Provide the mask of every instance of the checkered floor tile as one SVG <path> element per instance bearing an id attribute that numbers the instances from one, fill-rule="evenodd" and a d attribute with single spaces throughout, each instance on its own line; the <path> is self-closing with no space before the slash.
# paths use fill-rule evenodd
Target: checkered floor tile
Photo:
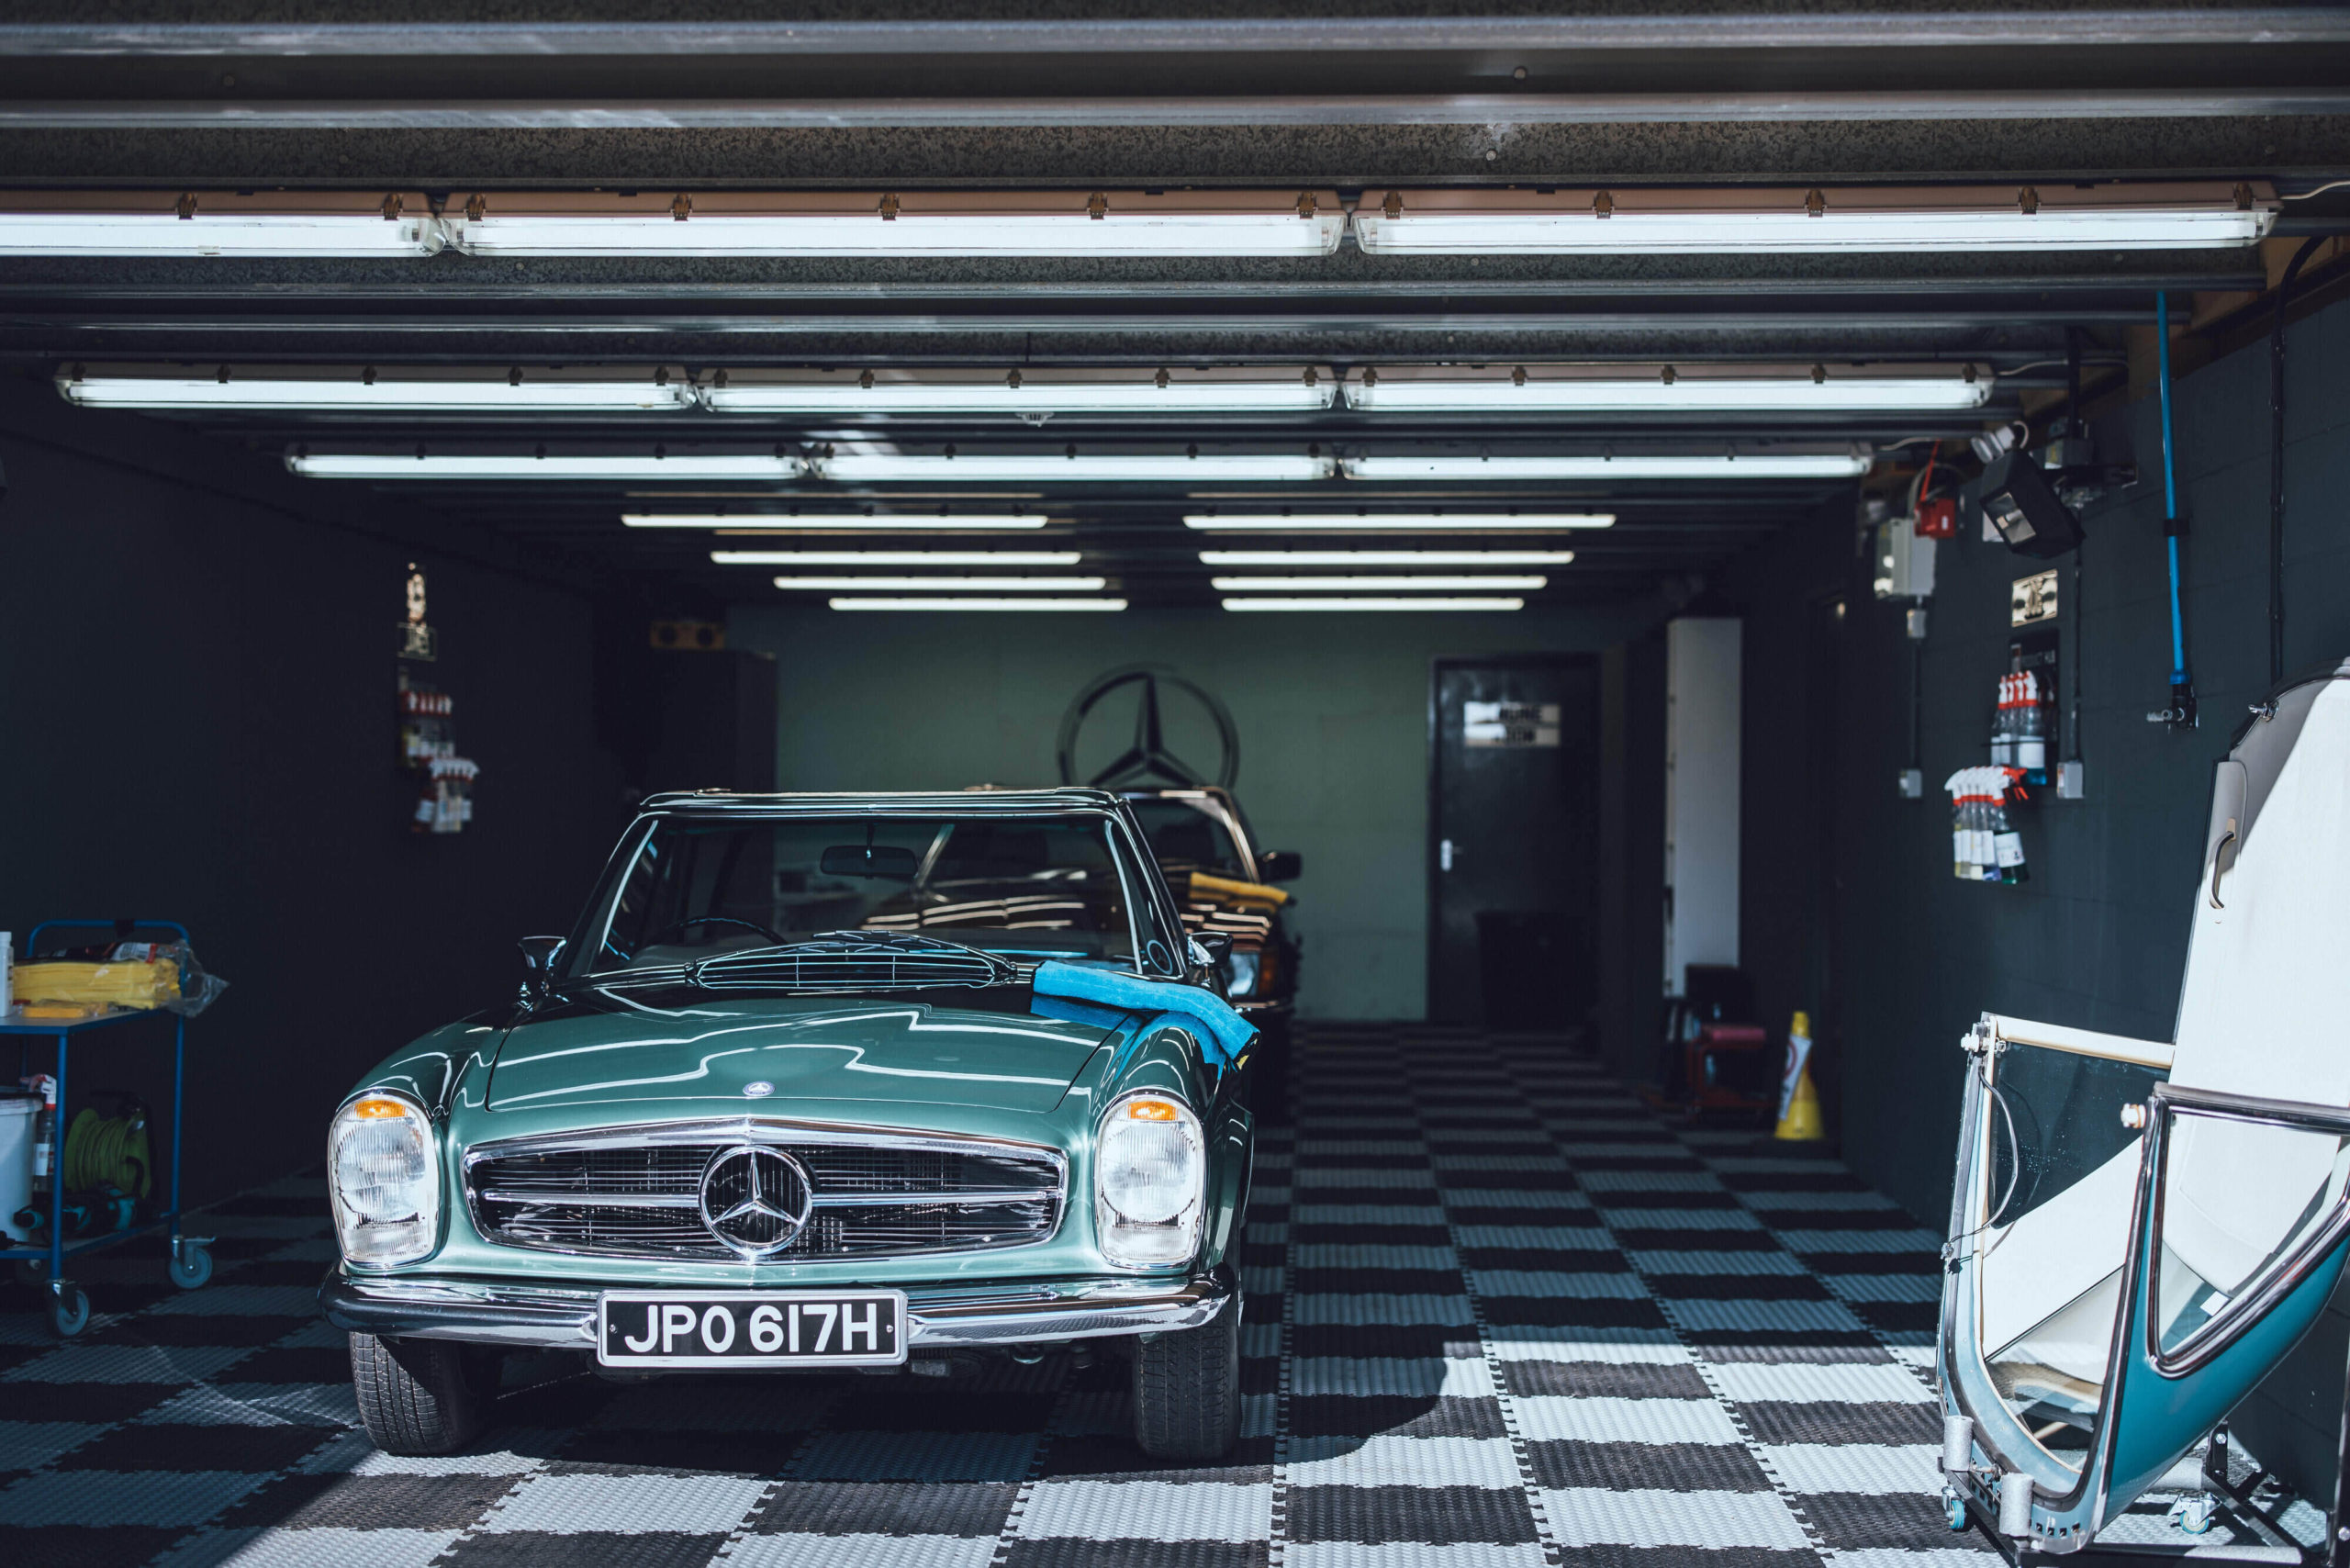
<path id="1" fill-rule="evenodd" d="M 319 1180 L 296 1177 L 209 1211 L 195 1228 L 218 1236 L 217 1282 L 187 1295 L 162 1284 L 161 1253 L 119 1249 L 78 1268 L 96 1309 L 89 1332 L 62 1347 L 49 1340 L 29 1287 L 0 1285 L 0 1562 L 442 1568 L 586 1562 L 747 1568 L 1405 1568 L 1443 1548 L 1449 1567 L 1800 1568 L 1838 1558 L 1876 1568 L 1989 1568 L 1998 1559 L 1940 1518 L 1930 1344 L 1937 1238 L 1828 1160 L 1778 1155 L 1751 1135 L 1668 1127 L 1564 1041 L 1404 1025 L 1315 1026 L 1301 1031 L 1296 1126 L 1262 1135 L 1245 1264 L 1244 1439 L 1226 1462 L 1191 1469 L 1149 1462 L 1130 1444 L 1122 1362 L 1065 1355 L 939 1380 L 907 1376 L 606 1383 L 554 1354 L 510 1363 L 496 1430 L 464 1455 L 420 1461 L 379 1455 L 355 1428 L 343 1339 L 316 1318 L 311 1294 L 330 1250 Z M 2133 1514 L 2133 1529 L 2162 1530 L 2158 1503 Z"/>

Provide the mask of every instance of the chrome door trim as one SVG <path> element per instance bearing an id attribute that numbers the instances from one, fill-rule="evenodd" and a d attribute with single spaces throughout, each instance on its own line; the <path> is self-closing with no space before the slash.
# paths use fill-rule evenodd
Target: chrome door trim
<path id="1" fill-rule="evenodd" d="M 2160 1327 L 2154 1315 L 2148 1314 L 2145 1354 L 2155 1372 L 2174 1380 L 2203 1368 L 2302 1284 L 2350 1231 L 2350 1193 L 2344 1193 L 2324 1222 L 2253 1291 L 2232 1300 L 2174 1351 L 2165 1352 L 2160 1344 Z M 2154 1086 L 2148 1122 L 2157 1168 L 2152 1190 L 2154 1238 L 2158 1248 L 2164 1225 L 2164 1192 L 2170 1142 L 2170 1120 L 2181 1113 L 2257 1125 L 2350 1137 L 2350 1110 L 2163 1084 Z"/>

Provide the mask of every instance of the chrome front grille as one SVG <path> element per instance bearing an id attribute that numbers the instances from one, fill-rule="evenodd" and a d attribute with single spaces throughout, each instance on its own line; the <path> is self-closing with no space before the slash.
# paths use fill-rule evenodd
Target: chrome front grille
<path id="1" fill-rule="evenodd" d="M 870 1258 L 1007 1248 L 1046 1240 L 1056 1231 L 1064 1207 L 1066 1160 L 1058 1151 L 1022 1144 L 859 1131 L 765 1121 L 732 1121 L 622 1129 L 476 1145 L 464 1156 L 466 1196 L 476 1226 L 489 1242 L 531 1249 L 614 1256 L 733 1261 L 739 1256 L 704 1225 L 701 1177 L 714 1157 L 749 1142 L 783 1152 L 807 1174 L 808 1218 L 797 1236 L 767 1260 Z"/>

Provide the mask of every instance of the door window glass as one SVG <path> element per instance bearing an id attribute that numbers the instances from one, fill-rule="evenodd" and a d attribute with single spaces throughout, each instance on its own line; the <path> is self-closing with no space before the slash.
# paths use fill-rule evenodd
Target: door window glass
<path id="1" fill-rule="evenodd" d="M 2157 1343 L 2164 1356 L 2186 1352 L 2251 1320 L 2237 1308 L 2304 1253 L 2342 1214 L 2350 1176 L 2350 1140 L 2339 1135 L 2177 1110 L 2165 1164 L 2154 1308 Z"/>

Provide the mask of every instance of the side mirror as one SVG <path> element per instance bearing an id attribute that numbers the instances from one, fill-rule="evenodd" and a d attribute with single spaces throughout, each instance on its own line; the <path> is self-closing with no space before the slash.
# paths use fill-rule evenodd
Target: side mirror
<path id="1" fill-rule="evenodd" d="M 565 937 L 543 935 L 522 937 L 518 944 L 528 977 L 526 991 L 532 994 L 543 994 L 551 985 L 556 963 L 567 943 Z"/>
<path id="2" fill-rule="evenodd" d="M 1267 851 L 1259 856 L 1259 869 L 1262 879 L 1268 882 L 1282 882 L 1293 880 L 1302 876 L 1302 855 L 1294 851 Z"/>
<path id="3" fill-rule="evenodd" d="M 1192 935 L 1191 942 L 1195 952 L 1206 967 L 1220 968 L 1232 950 L 1233 937 L 1226 933 L 1199 933 Z"/>

